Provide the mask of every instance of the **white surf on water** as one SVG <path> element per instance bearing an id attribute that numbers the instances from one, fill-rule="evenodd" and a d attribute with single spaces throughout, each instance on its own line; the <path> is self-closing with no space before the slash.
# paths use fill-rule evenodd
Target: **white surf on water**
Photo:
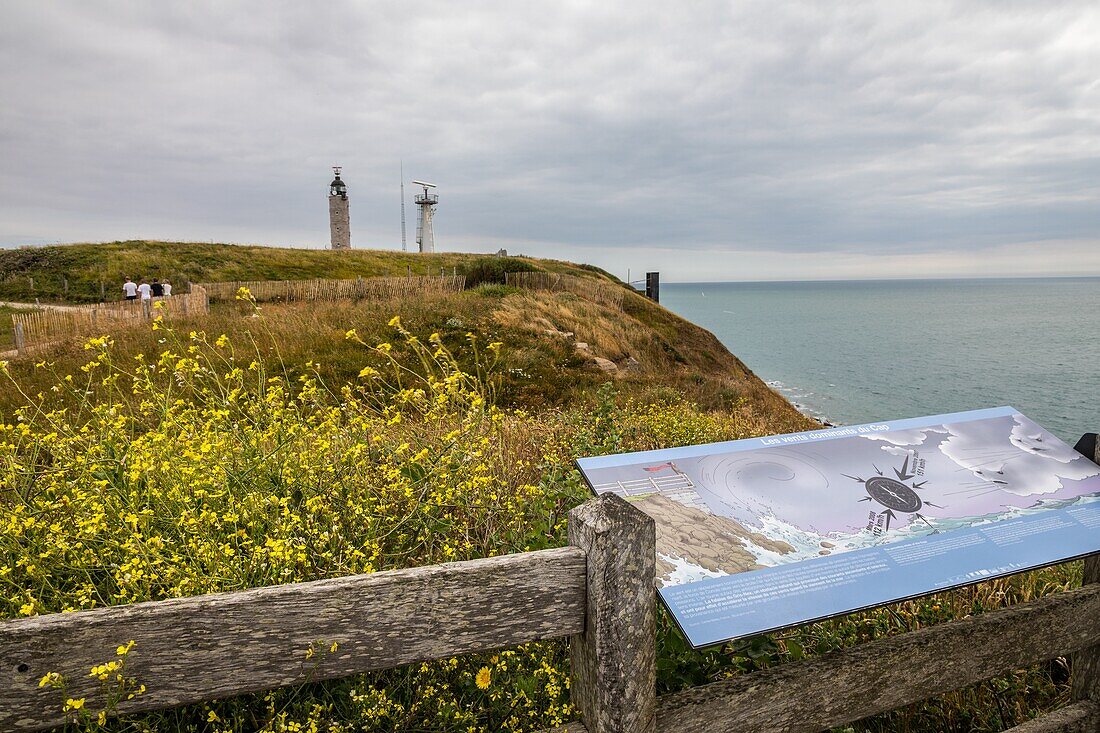
<path id="1" fill-rule="evenodd" d="M 823 550 L 829 555 L 926 536 L 936 533 L 943 534 L 960 528 L 979 526 L 1036 514 L 1062 507 L 1100 502 L 1100 496 L 1092 495 L 1068 500 L 1041 501 L 1029 508 L 1005 507 L 1004 511 L 983 515 L 943 519 L 928 517 L 928 524 L 917 519 L 900 526 L 893 526 L 885 533 L 877 535 L 866 529 L 846 533 L 842 532 L 820 534 L 800 528 L 771 515 L 761 516 L 759 525 L 748 527 L 774 540 L 784 541 L 795 549 L 790 553 L 779 553 L 757 545 L 745 538 L 742 543 L 760 565 L 768 567 L 820 557 Z"/>
<path id="2" fill-rule="evenodd" d="M 711 571 L 684 558 L 674 557 L 658 552 L 658 557 L 674 566 L 672 573 L 660 579 L 662 586 L 673 586 L 705 579 L 721 577 L 729 574 L 722 571 Z"/>

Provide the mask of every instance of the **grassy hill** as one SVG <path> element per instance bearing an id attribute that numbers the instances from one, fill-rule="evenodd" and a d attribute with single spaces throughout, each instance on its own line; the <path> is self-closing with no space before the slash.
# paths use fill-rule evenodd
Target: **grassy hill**
<path id="1" fill-rule="evenodd" d="M 348 251 L 317 250 L 186 242 L 134 241 L 93 244 L 76 244 L 0 250 L 0 300 L 18 301 L 97 302 L 104 291 L 108 300 L 120 299 L 124 277 L 169 279 L 175 284 L 210 281 L 271 280 L 439 274 L 441 268 L 447 273 L 466 274 L 500 259 L 482 254 L 442 253 L 426 255 L 393 251 L 355 249 Z M 548 260 L 514 257 L 506 259 L 513 270 L 532 269 L 613 278 L 598 268 Z"/>
<path id="2" fill-rule="evenodd" d="M 211 316 L 175 324 L 177 329 L 248 337 L 269 357 L 278 356 L 292 373 L 308 362 L 317 363 L 327 382 L 338 385 L 353 381 L 364 365 L 363 354 L 342 337 L 351 328 L 374 343 L 390 340 L 394 332 L 386 325 L 394 315 L 424 337 L 436 331 L 462 357 L 467 333 L 476 333 L 483 343 L 503 341 L 498 373 L 500 398 L 509 406 L 539 409 L 564 406 L 587 398 L 595 387 L 612 379 L 624 393 L 694 400 L 708 409 L 752 404 L 753 422 L 770 433 L 804 429 L 811 424 L 766 386 L 711 334 L 625 287 L 624 311 L 606 308 L 569 293 L 523 291 L 496 285 L 412 301 L 262 304 L 260 321 L 241 303 L 213 304 Z M 551 260 L 456 254 L 423 255 L 376 251 L 338 252 L 195 243 L 129 242 L 97 245 L 81 244 L 0 252 L 0 299 L 25 300 L 30 297 L 28 278 L 34 278 L 36 295 L 42 298 L 43 283 L 61 283 L 61 272 L 69 278 L 70 302 L 97 298 L 99 273 L 157 272 L 156 266 L 185 268 L 195 281 L 368 276 L 434 272 L 441 266 L 472 274 L 474 279 L 499 283 L 507 270 L 545 270 L 621 283 L 598 268 Z M 141 327 L 113 333 L 119 354 L 155 353 L 164 335 Z M 54 347 L 44 356 L 58 372 L 75 373 L 88 357 L 81 344 L 76 341 Z M 44 355 L 13 361 L 9 369 L 36 390 L 48 376 L 33 367 Z M 0 418 L 22 402 L 16 392 L 0 392 Z M 610 360 L 620 367 L 612 377 L 594 367 L 594 356 Z M 576 343 L 588 344 L 588 351 L 577 350 Z"/>

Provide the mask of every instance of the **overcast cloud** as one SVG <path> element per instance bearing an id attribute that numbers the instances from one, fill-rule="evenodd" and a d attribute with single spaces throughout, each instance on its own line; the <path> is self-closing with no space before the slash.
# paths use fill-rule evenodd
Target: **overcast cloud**
<path id="1" fill-rule="evenodd" d="M 618 273 L 659 268 L 668 280 L 1044 274 L 1100 274 L 1100 4 L 1089 2 L 664 3 L 612 2 L 175 3 L 35 2 L 0 4 L 0 245 L 159 237 L 326 247 L 329 165 L 342 163 L 350 192 L 354 246 L 400 248 L 398 171 L 438 183 L 437 239 L 440 250 L 516 252 L 594 262 Z M 410 241 L 416 228 L 408 186 Z"/>

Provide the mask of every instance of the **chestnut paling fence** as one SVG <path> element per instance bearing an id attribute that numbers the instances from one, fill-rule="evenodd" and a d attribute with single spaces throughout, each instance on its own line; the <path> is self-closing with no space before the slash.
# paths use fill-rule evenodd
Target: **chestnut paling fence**
<path id="1" fill-rule="evenodd" d="M 143 323 L 159 314 L 170 315 L 204 315 L 209 313 L 209 302 L 233 300 L 244 286 L 256 301 L 331 301 L 347 299 L 392 300 L 422 296 L 426 294 L 456 292 L 464 289 L 465 277 L 461 275 L 265 281 L 240 281 L 191 284 L 189 293 L 148 300 L 118 301 L 82 306 L 46 309 L 12 315 L 14 327 L 16 348 L 19 353 L 73 337 L 95 335 L 114 328 Z"/>
<path id="2" fill-rule="evenodd" d="M 321 279 L 258 281 L 232 281 L 212 283 L 200 283 L 213 301 L 235 299 L 241 288 L 246 288 L 256 301 L 318 301 L 352 299 L 394 299 L 415 297 L 431 293 L 459 292 L 465 288 L 465 275 L 450 274 L 438 276 L 378 277 L 347 279 Z"/>
<path id="3" fill-rule="evenodd" d="M 37 685 L 46 672 L 59 672 L 73 681 L 67 695 L 88 697 L 88 707 L 103 703 L 87 669 L 112 656 L 117 645 L 134 639 L 142 653 L 127 660 L 127 672 L 146 685 L 146 693 L 119 706 L 118 713 L 135 713 L 558 637 L 569 637 L 573 699 L 581 719 L 563 728 L 573 733 L 626 733 L 728 731 L 814 731 L 841 725 L 1049 659 L 1072 655 L 1072 701 L 1065 707 L 1012 729 L 1018 733 L 1100 731 L 1100 554 L 1085 559 L 1085 584 L 1080 588 L 973 617 L 867 643 L 669 695 L 655 695 L 655 534 L 653 521 L 618 496 L 606 495 L 575 508 L 570 514 L 567 547 L 471 561 L 0 622 L 0 731 L 33 731 L 65 722 L 55 690 Z M 304 665 L 301 653 L 319 639 L 337 643 L 337 650 Z"/>
<path id="4" fill-rule="evenodd" d="M 127 300 L 61 308 L 46 308 L 42 310 L 12 314 L 16 349 L 21 353 L 29 349 L 77 336 L 97 335 L 107 330 L 143 323 L 159 315 L 205 315 L 209 309 L 209 301 L 205 289 L 193 284 L 188 293 L 146 300 Z"/>

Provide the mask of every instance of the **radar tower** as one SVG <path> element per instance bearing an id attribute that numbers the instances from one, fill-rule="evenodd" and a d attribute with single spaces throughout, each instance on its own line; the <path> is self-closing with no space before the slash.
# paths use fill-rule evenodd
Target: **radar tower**
<path id="1" fill-rule="evenodd" d="M 414 180 L 413 183 L 423 187 L 423 193 L 416 195 L 414 201 L 420 208 L 419 221 L 417 229 L 417 241 L 420 253 L 434 253 L 435 247 L 433 224 L 434 208 L 438 203 L 438 195 L 429 192 L 429 189 L 437 188 L 435 184 Z"/>

